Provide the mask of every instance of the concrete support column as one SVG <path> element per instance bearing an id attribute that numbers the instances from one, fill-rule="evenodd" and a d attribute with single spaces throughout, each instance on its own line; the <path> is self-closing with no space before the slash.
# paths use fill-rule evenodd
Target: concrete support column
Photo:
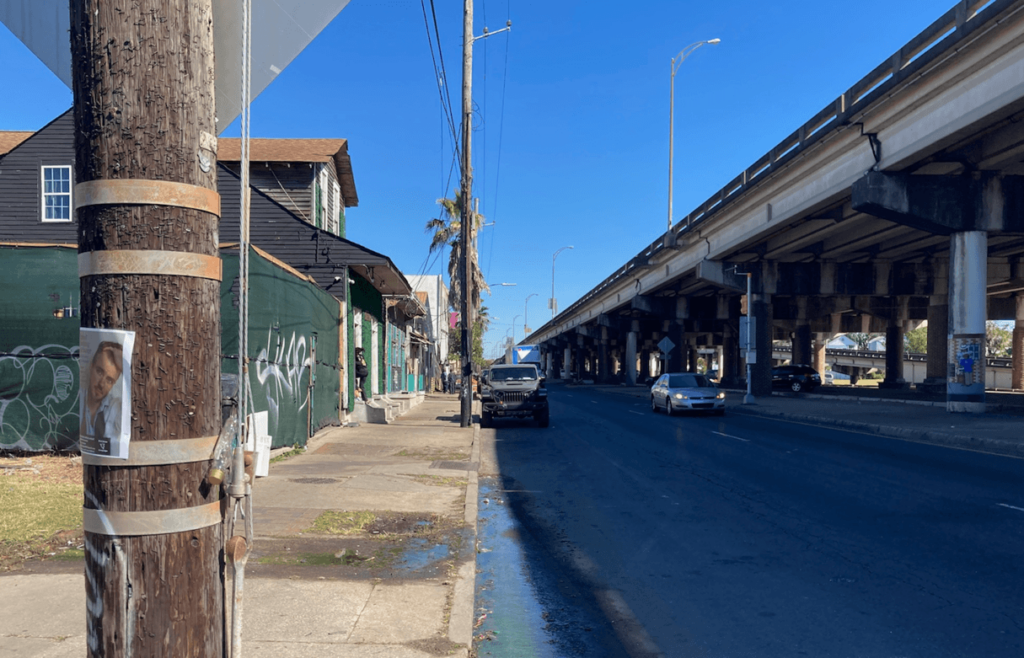
<path id="1" fill-rule="evenodd" d="M 732 327 L 727 327 L 723 335 L 722 362 L 722 369 L 720 375 L 722 387 L 737 387 L 743 377 L 740 371 L 741 356 L 738 336 L 734 334 Z"/>
<path id="2" fill-rule="evenodd" d="M 665 369 L 664 372 L 679 372 L 684 369 L 685 357 L 685 332 L 683 326 L 677 323 L 670 323 L 665 334 L 676 346 L 669 352 L 668 357 L 664 364 Z"/>
<path id="3" fill-rule="evenodd" d="M 907 384 L 903 376 L 904 356 L 904 331 L 902 322 L 896 321 L 890 321 L 886 331 L 886 350 L 885 355 L 886 371 L 884 380 L 879 384 L 879 388 L 906 388 Z"/>
<path id="4" fill-rule="evenodd" d="M 827 363 L 827 344 L 830 339 L 828 334 L 817 333 L 813 342 L 811 358 L 811 366 L 817 371 L 824 381 Z"/>
<path id="5" fill-rule="evenodd" d="M 650 367 L 651 357 L 651 350 L 646 347 L 641 350 L 638 377 L 638 381 L 643 382 L 652 376 L 651 365 Z"/>
<path id="6" fill-rule="evenodd" d="M 699 368 L 698 359 L 699 361 L 699 354 L 695 340 L 691 340 L 687 342 L 687 370 L 693 373 L 697 373 Z"/>
<path id="7" fill-rule="evenodd" d="M 951 252 L 949 293 L 949 326 L 947 402 L 947 411 L 958 413 L 983 413 L 985 409 L 985 339 L 987 312 L 987 233 L 983 231 L 966 231 L 951 235 Z"/>
<path id="8" fill-rule="evenodd" d="M 928 311 L 927 324 L 927 354 L 926 379 L 918 389 L 937 388 L 941 391 L 946 390 L 948 354 L 948 326 L 949 312 L 948 297 L 944 295 L 936 295 L 931 297 Z"/>
<path id="9" fill-rule="evenodd" d="M 1011 385 L 1014 390 L 1024 389 L 1024 293 L 1017 292 L 1015 299 L 1015 321 L 1012 339 L 1012 364 Z"/>
<path id="10" fill-rule="evenodd" d="M 638 332 L 634 331 L 629 331 L 626 338 L 625 359 L 624 365 L 625 371 L 625 380 L 626 384 L 632 386 L 637 384 L 637 346 Z"/>
<path id="11" fill-rule="evenodd" d="M 611 377 L 609 353 L 609 345 L 608 328 L 602 326 L 600 329 L 601 336 L 598 342 L 597 368 L 596 379 L 602 383 L 606 383 L 610 381 Z"/>
<path id="12" fill-rule="evenodd" d="M 810 324 L 806 323 L 798 323 L 792 339 L 791 364 L 809 365 L 812 361 L 812 334 Z"/>
<path id="13" fill-rule="evenodd" d="M 771 376 L 773 312 L 770 294 L 756 293 L 752 295 L 751 306 L 756 327 L 756 361 L 751 368 L 751 391 L 754 396 L 770 396 L 772 392 Z"/>
<path id="14" fill-rule="evenodd" d="M 560 378 L 571 379 L 572 351 L 572 347 L 566 346 L 563 351 L 563 357 L 562 372 L 558 374 Z"/>

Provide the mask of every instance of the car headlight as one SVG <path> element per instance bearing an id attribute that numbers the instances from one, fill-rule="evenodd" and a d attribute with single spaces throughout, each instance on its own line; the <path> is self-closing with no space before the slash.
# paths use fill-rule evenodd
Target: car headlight
<path id="1" fill-rule="evenodd" d="M 719 392 L 716 397 L 719 399 L 724 399 L 725 397 L 725 392 Z"/>
<path id="2" fill-rule="evenodd" d="M 682 400 L 688 399 L 688 396 L 685 395 L 681 393 L 677 393 L 673 396 L 677 399 Z"/>

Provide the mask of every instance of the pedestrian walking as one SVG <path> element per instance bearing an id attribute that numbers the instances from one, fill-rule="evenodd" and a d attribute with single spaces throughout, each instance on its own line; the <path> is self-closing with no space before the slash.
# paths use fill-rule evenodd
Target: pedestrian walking
<path id="1" fill-rule="evenodd" d="M 444 366 L 442 377 L 442 385 L 443 393 L 447 394 L 451 393 L 451 374 L 450 365 L 446 362 Z"/>

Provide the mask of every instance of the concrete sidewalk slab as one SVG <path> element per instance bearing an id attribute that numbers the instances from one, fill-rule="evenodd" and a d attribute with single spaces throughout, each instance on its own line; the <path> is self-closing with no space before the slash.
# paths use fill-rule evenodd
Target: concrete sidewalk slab
<path id="1" fill-rule="evenodd" d="M 469 468 L 432 468 L 439 461 L 469 461 L 474 451 L 474 430 L 452 421 L 458 401 L 427 396 L 424 402 L 394 424 L 325 429 L 310 441 L 310 450 L 270 466 L 270 477 L 257 479 L 253 487 L 253 517 L 257 543 L 246 574 L 243 640 L 246 655 L 262 657 L 426 658 L 432 656 L 467 656 L 472 642 L 472 619 L 475 572 L 475 511 L 470 513 L 469 498 L 476 474 Z M 0 658 L 75 658 L 86 654 L 84 574 L 37 573 L 0 575 Z M 406 516 L 382 515 L 385 530 L 378 535 L 311 535 L 308 528 L 323 511 L 387 511 Z M 435 535 L 420 533 L 420 519 L 437 519 Z M 414 530 L 393 529 L 398 520 Z M 261 551 L 272 559 L 260 561 Z M 471 493 L 474 511 L 476 490 Z"/>
<path id="2" fill-rule="evenodd" d="M 86 654 L 85 582 L 83 574 L 34 574 L 30 575 L 6 575 L 0 578 L 0 657 L 78 658 Z"/>

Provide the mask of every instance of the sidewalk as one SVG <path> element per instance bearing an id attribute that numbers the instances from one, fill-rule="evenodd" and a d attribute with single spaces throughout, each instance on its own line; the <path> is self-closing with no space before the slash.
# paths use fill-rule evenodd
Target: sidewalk
<path id="1" fill-rule="evenodd" d="M 744 391 L 727 390 L 727 413 L 765 417 L 849 430 L 893 438 L 1017 457 L 1024 457 L 1024 407 L 1007 404 L 994 405 L 999 411 L 982 414 L 953 414 L 946 412 L 944 403 L 909 399 L 903 400 L 884 399 L 877 396 L 840 395 L 831 391 L 827 394 L 800 394 L 776 393 L 769 397 L 758 397 L 753 405 L 742 405 Z M 647 387 L 595 385 L 594 389 L 648 400 L 650 395 Z"/>
<path id="2" fill-rule="evenodd" d="M 456 396 L 431 396 L 392 424 L 326 429 L 311 440 L 306 452 L 271 465 L 269 477 L 257 479 L 253 492 L 255 544 L 246 569 L 243 640 L 246 657 L 372 657 L 423 658 L 440 655 L 467 656 L 472 640 L 478 447 L 472 428 L 459 428 Z M 85 597 L 81 562 L 60 565 L 43 561 L 0 579 L 0 656 L 78 657 L 85 654 Z"/>

